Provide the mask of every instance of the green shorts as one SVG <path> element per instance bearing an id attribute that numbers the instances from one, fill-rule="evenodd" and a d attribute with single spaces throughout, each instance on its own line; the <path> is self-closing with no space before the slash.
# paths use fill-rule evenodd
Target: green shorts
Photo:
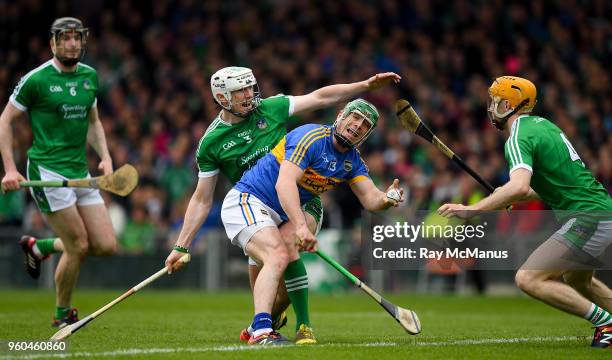
<path id="1" fill-rule="evenodd" d="M 303 210 L 307 213 L 313 216 L 317 224 L 317 228 L 315 234 L 315 235 L 320 231 L 322 224 L 324 212 L 320 196 L 316 196 L 309 201 L 303 206 Z"/>
<path id="2" fill-rule="evenodd" d="M 558 239 L 563 239 L 564 243 L 572 247 L 588 254 L 595 258 L 598 258 L 603 255 L 606 249 L 612 242 L 612 220 L 604 220 L 586 216 L 579 216 L 569 219 L 556 233 Z"/>

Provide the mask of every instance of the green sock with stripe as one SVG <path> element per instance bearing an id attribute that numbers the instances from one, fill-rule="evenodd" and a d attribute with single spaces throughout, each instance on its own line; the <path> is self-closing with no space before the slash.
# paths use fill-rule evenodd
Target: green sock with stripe
<path id="1" fill-rule="evenodd" d="M 58 252 L 54 247 L 54 243 L 57 238 L 46 238 L 44 239 L 37 239 L 35 243 L 34 247 L 36 247 L 40 253 L 42 257 Z"/>
<path id="2" fill-rule="evenodd" d="M 71 309 L 70 305 L 69 307 L 56 307 L 55 316 L 56 319 L 60 320 L 66 317 L 70 311 Z"/>
<path id="3" fill-rule="evenodd" d="M 584 317 L 586 319 L 592 323 L 596 327 L 612 324 L 612 315 L 604 309 L 593 303 L 591 303 L 590 309 Z"/>
<path id="4" fill-rule="evenodd" d="M 296 331 L 298 330 L 300 325 L 303 324 L 310 327 L 308 300 L 308 276 L 303 262 L 300 258 L 290 263 L 289 263 L 285 271 L 284 276 L 286 286 L 289 299 L 291 300 L 292 306 L 296 315 Z"/>

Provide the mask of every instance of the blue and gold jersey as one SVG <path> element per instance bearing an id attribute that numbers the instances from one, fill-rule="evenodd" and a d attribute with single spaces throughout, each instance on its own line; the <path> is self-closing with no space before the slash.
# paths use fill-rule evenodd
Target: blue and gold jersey
<path id="1" fill-rule="evenodd" d="M 369 178 L 367 169 L 358 151 L 355 148 L 342 153 L 333 146 L 333 127 L 314 124 L 309 124 L 297 128 L 286 135 L 270 153 L 261 158 L 251 169 L 246 172 L 235 187 L 239 191 L 252 194 L 276 211 L 283 219 L 287 221 L 287 217 L 280 204 L 275 187 L 279 173 L 280 163 L 284 160 L 290 161 L 305 171 L 298 184 L 300 199 L 302 205 L 317 195 L 329 190 L 346 181 L 350 184 Z"/>

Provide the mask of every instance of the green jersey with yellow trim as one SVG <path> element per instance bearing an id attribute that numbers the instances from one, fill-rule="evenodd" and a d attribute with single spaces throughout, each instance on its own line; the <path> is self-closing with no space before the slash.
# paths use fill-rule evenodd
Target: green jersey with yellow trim
<path id="1" fill-rule="evenodd" d="M 213 176 L 221 172 L 234 184 L 241 178 L 243 173 L 252 166 L 262 157 L 271 151 L 274 147 L 286 134 L 286 125 L 287 121 L 293 113 L 292 97 L 279 95 L 262 100 L 259 106 L 241 122 L 234 124 L 226 123 L 218 115 L 205 132 L 198 145 L 196 157 L 200 178 Z"/>
<path id="2" fill-rule="evenodd" d="M 509 164 L 510 173 L 519 168 L 527 169 L 532 173 L 531 186 L 546 203 L 559 215 L 568 211 L 612 211 L 612 200 L 606 190 L 587 168 L 564 133 L 555 125 L 547 119 L 537 116 L 528 116 L 524 115 L 517 118 L 512 125 L 509 137 L 505 145 L 505 156 Z"/>
<path id="3" fill-rule="evenodd" d="M 49 60 L 24 76 L 15 88 L 9 100 L 13 106 L 29 114 L 33 133 L 33 145 L 28 151 L 28 158 L 43 167 L 58 173 L 68 178 L 78 178 L 85 177 L 88 171 L 86 159 L 86 143 L 89 124 L 88 117 L 90 109 L 96 105 L 96 96 L 98 88 L 98 79 L 96 71 L 92 67 L 78 62 L 75 72 L 67 73 L 60 70 L 53 60 Z"/>

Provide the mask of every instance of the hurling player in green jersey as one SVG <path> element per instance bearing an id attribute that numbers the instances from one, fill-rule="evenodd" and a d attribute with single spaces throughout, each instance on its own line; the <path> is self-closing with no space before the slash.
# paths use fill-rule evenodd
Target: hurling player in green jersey
<path id="1" fill-rule="evenodd" d="M 89 176 L 86 158 L 86 143 L 90 144 L 101 158 L 98 168 L 104 175 L 112 173 L 113 168 L 96 105 L 98 82 L 97 73 L 93 68 L 80 62 L 85 51 L 88 31 L 77 18 L 64 17 L 54 20 L 50 30 L 50 42 L 53 58 L 26 74 L 16 87 L 0 117 L 0 147 L 5 173 L 2 179 L 2 189 L 6 191 L 19 190 L 19 181 L 25 179 L 17 169 L 12 152 L 12 134 L 11 123 L 29 116 L 33 134 L 33 143 L 28 152 L 27 177 L 32 180 L 50 180 L 82 178 Z M 53 326 L 62 327 L 77 320 L 77 312 L 71 305 L 72 292 L 77 280 L 81 264 L 87 254 L 110 255 L 116 251 L 116 238 L 104 203 L 97 189 L 55 188 L 30 188 L 38 207 L 58 238 L 36 240 L 28 236 L 22 237 L 20 244 L 26 255 L 26 265 L 31 276 L 37 278 L 40 273 L 40 261 L 55 252 L 62 252 L 55 274 L 56 288 L 56 309 Z"/>
<path id="2" fill-rule="evenodd" d="M 563 132 L 549 120 L 530 114 L 536 103 L 536 87 L 530 80 L 512 76 L 504 76 L 496 79 L 489 88 L 489 102 L 488 113 L 494 125 L 506 135 L 505 153 L 510 169 L 510 180 L 488 197 L 471 206 L 456 204 L 445 204 L 437 211 L 444 216 L 470 217 L 476 215 L 479 211 L 501 209 L 516 201 L 539 198 L 550 206 L 564 226 L 536 249 L 518 271 L 515 278 L 517 286 L 529 295 L 561 310 L 585 318 L 596 328 L 592 347 L 608 347 L 612 345 L 612 291 L 602 282 L 594 277 L 594 270 L 602 265 L 600 260 L 612 240 L 612 198 L 587 168 Z"/>
<path id="3" fill-rule="evenodd" d="M 368 79 L 356 83 L 331 85 L 301 96 L 288 96 L 280 95 L 261 99 L 256 79 L 251 70 L 243 67 L 229 67 L 218 70 L 211 78 L 211 91 L 214 99 L 221 108 L 219 115 L 214 119 L 199 142 L 196 156 L 199 173 L 199 178 L 196 189 L 189 203 L 185 216 L 184 223 L 175 247 L 166 260 L 166 264 L 170 270 L 183 264 L 177 261 L 189 247 L 197 230 L 208 215 L 213 199 L 214 190 L 219 173 L 223 173 L 233 184 L 240 180 L 243 173 L 274 148 L 286 134 L 286 125 L 290 117 L 314 110 L 332 106 L 363 92 L 374 90 L 400 81 L 400 77 L 394 73 L 377 74 Z M 299 282 L 301 286 L 291 287 L 287 293 L 282 288 L 272 315 L 276 320 L 276 329 L 285 323 L 284 310 L 291 301 L 296 314 L 296 330 L 304 329 L 298 336 L 303 344 L 316 342 L 311 330 L 308 309 L 308 294 L 307 283 L 307 274 L 302 260 L 298 257 L 288 265 L 285 275 L 285 281 L 290 284 Z M 311 231 L 315 232 L 321 221 L 322 211 L 321 200 L 317 197 L 303 207 Z M 249 273 L 252 287 L 260 270 L 256 263 L 250 260 Z M 293 237 L 295 231 L 291 223 L 286 223 L 281 228 L 282 236 Z M 241 334 L 241 340 L 248 341 L 251 331 L 248 327 Z"/>

